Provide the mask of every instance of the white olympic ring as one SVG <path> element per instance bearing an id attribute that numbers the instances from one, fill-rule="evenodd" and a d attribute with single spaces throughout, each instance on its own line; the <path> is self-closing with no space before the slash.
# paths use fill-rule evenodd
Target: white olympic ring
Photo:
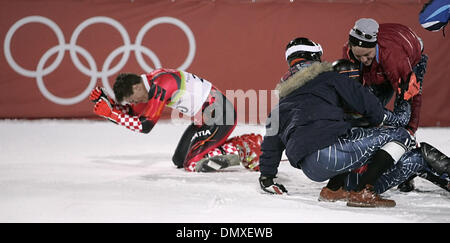
<path id="1" fill-rule="evenodd" d="M 102 83 L 109 95 L 114 97 L 112 89 L 109 84 L 108 77 L 121 70 L 128 60 L 131 51 L 135 51 L 135 56 L 138 63 L 145 72 L 150 72 L 154 69 L 148 65 L 144 60 L 142 53 L 149 57 L 153 63 L 155 68 L 161 68 L 160 61 L 154 52 L 142 45 L 142 41 L 147 31 L 159 24 L 165 23 L 172 24 L 180 28 L 185 34 L 189 43 L 189 50 L 185 61 L 176 69 L 183 70 L 187 69 L 193 61 L 195 55 L 196 45 L 194 35 L 190 28 L 184 22 L 172 17 L 159 17 L 148 22 L 141 28 L 136 37 L 135 43 L 131 44 L 129 36 L 125 28 L 117 21 L 111 18 L 102 16 L 93 17 L 86 20 L 76 27 L 70 39 L 70 43 L 66 45 L 64 36 L 61 30 L 57 24 L 48 18 L 40 16 L 29 16 L 21 19 L 11 26 L 6 35 L 4 43 L 4 51 L 6 59 L 10 66 L 18 73 L 24 76 L 29 77 L 36 78 L 39 90 L 49 100 L 61 105 L 70 105 L 78 103 L 85 99 L 96 84 L 97 78 L 101 78 Z M 17 30 L 24 25 L 33 22 L 45 24 L 54 31 L 58 40 L 58 45 L 51 48 L 45 52 L 39 61 L 35 71 L 26 69 L 17 64 L 11 54 L 10 46 L 12 37 Z M 78 37 L 84 28 L 97 23 L 103 23 L 113 26 L 120 34 L 123 40 L 124 44 L 110 53 L 106 59 L 100 72 L 94 59 L 88 51 L 76 44 Z M 63 98 L 53 95 L 46 87 L 43 80 L 43 76 L 50 74 L 59 66 L 63 59 L 65 51 L 69 51 L 71 59 L 76 68 L 84 74 L 91 77 L 88 87 L 80 94 L 74 97 L 68 98 Z M 110 68 L 111 63 L 120 53 L 124 54 L 116 66 Z M 44 68 L 46 61 L 57 52 L 57 56 L 52 64 Z M 81 54 L 87 61 L 89 68 L 85 67 L 78 58 L 77 53 Z"/>

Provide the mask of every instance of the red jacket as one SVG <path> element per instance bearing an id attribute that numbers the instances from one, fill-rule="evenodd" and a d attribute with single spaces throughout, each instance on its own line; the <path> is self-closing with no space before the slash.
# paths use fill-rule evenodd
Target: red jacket
<path id="1" fill-rule="evenodd" d="M 141 77 L 148 92 L 149 99 L 147 103 L 142 103 L 130 105 L 122 105 L 116 104 L 115 108 L 120 114 L 118 124 L 124 126 L 130 130 L 145 133 L 149 133 L 157 122 L 161 116 L 163 108 L 166 106 L 177 110 L 187 116 L 195 117 L 195 115 L 201 111 L 204 106 L 213 102 L 214 100 L 210 93 L 211 90 L 217 90 L 210 82 L 190 73 L 184 71 L 160 68 L 155 70 L 150 73 L 141 75 Z"/>
<path id="2" fill-rule="evenodd" d="M 422 53 L 422 48 L 420 39 L 411 29 L 401 24 L 387 23 L 379 25 L 378 40 L 376 47 L 376 56 L 370 67 L 363 66 L 363 77 L 362 81 L 364 85 L 371 85 L 389 82 L 397 95 L 399 83 L 402 79 L 407 80 L 409 75 L 412 71 L 414 66 L 420 61 Z M 415 133 L 418 127 L 421 102 L 421 92 L 412 98 L 411 117 L 408 127 Z M 343 58 L 350 59 L 356 60 L 350 50 L 347 43 L 344 47 Z"/>

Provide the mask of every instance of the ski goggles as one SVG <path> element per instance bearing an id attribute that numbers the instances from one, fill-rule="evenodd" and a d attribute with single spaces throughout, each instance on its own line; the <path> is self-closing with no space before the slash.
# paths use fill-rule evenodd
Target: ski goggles
<path id="1" fill-rule="evenodd" d="M 372 40 L 371 39 L 376 37 L 376 34 L 373 36 L 362 31 L 358 29 L 354 28 L 353 29 L 353 30 L 356 34 L 365 38 L 368 40 Z"/>

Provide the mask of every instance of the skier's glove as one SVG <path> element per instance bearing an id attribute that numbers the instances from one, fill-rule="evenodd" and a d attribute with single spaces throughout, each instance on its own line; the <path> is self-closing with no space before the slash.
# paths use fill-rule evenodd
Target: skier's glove
<path id="1" fill-rule="evenodd" d="M 111 104 L 111 100 L 106 94 L 102 87 L 96 86 L 91 92 L 89 96 L 89 100 L 95 103 L 98 102 L 101 97 L 102 97 L 106 98 Z"/>
<path id="2" fill-rule="evenodd" d="M 262 190 L 268 193 L 273 194 L 278 194 L 280 195 L 288 192 L 284 186 L 282 184 L 274 183 L 273 179 L 275 178 L 271 176 L 262 176 L 262 174 L 259 178 L 259 182 Z"/>
<path id="3" fill-rule="evenodd" d="M 94 109 L 94 113 L 98 115 L 108 119 L 114 122 L 115 123 L 119 123 L 119 117 L 120 111 L 116 109 L 113 108 L 113 107 L 107 98 L 103 97 L 100 97 L 99 101 L 96 102 Z"/>

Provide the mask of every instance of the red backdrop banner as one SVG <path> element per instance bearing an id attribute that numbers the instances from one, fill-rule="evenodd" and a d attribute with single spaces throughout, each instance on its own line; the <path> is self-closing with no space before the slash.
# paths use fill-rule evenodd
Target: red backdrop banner
<path id="1" fill-rule="evenodd" d="M 230 90 L 257 91 L 273 90 L 277 83 L 288 67 L 284 57 L 285 46 L 293 38 L 303 36 L 320 43 L 324 50 L 323 60 L 331 62 L 341 57 L 342 49 L 356 20 L 363 17 L 375 18 L 379 23 L 395 22 L 409 26 L 423 39 L 426 53 L 429 57 L 428 67 L 424 82 L 421 126 L 450 126 L 450 108 L 449 104 L 450 84 L 447 74 L 450 66 L 450 40 L 439 32 L 428 32 L 420 26 L 417 16 L 425 1 L 380 1 L 352 0 L 334 1 L 268 0 L 263 1 L 225 0 L 168 0 L 162 1 L 126 0 L 71 0 L 10 1 L 0 0 L 0 39 L 2 43 L 0 62 L 2 77 L 0 84 L 0 118 L 91 118 L 93 104 L 86 99 L 94 85 L 111 86 L 119 72 L 146 73 L 157 67 L 182 69 L 207 79 L 223 91 Z M 246 121 L 254 120 L 246 110 Z M 168 118 L 171 111 L 167 109 L 164 117 Z M 258 122 L 265 123 L 261 117 Z"/>

